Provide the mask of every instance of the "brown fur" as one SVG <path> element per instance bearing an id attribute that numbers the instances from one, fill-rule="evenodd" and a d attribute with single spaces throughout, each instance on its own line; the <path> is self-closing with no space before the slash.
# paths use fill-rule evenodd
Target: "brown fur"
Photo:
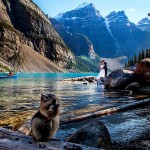
<path id="1" fill-rule="evenodd" d="M 59 126 L 59 116 L 60 112 L 59 108 L 58 99 L 55 95 L 51 94 L 46 94 L 41 96 L 41 101 L 40 106 L 38 111 L 33 117 L 31 123 L 31 130 L 33 138 L 36 142 L 39 142 L 46 141 L 52 138 L 52 137 L 56 132 Z"/>

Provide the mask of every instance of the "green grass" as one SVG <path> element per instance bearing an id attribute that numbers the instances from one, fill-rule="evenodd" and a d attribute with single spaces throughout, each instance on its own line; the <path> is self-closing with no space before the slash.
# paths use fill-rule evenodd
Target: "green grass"
<path id="1" fill-rule="evenodd" d="M 76 58 L 76 62 L 75 67 L 79 70 L 83 72 L 99 72 L 98 65 L 99 60 L 98 62 L 97 59 L 90 59 L 89 57 L 83 56 L 79 56 L 77 57 Z"/>
<path id="2" fill-rule="evenodd" d="M 0 62 L 0 69 L 3 69 L 1 70 L 0 71 L 1 73 L 3 70 L 10 71 L 10 68 L 4 65 L 3 66 Z"/>

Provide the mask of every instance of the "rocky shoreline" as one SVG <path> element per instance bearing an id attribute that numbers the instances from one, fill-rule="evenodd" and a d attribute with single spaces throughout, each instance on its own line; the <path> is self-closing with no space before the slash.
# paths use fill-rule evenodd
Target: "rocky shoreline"
<path id="1" fill-rule="evenodd" d="M 119 69 L 114 71 L 107 76 L 109 77 L 104 78 L 104 82 L 105 90 L 108 91 L 123 91 L 127 90 L 133 92 L 131 93 L 145 94 L 150 96 L 150 59 L 148 58 L 143 60 L 135 67 L 123 69 Z M 148 129 L 143 133 L 139 135 L 139 136 L 124 143 L 120 143 L 115 141 L 113 141 L 112 145 L 112 149 L 119 150 L 129 150 L 133 149 L 138 150 L 149 150 L 150 148 L 150 130 Z M 97 81 L 96 77 L 83 77 L 81 78 L 67 79 L 64 81 L 82 81 L 83 83 L 87 82 L 85 83 L 97 82 Z M 142 111 L 140 115 L 144 115 L 149 122 L 150 120 L 150 104 L 148 103 L 146 107 L 148 107 L 147 112 L 144 114 L 142 114 Z M 143 110 L 145 108 L 144 106 Z"/>
<path id="2" fill-rule="evenodd" d="M 149 150 L 150 148 L 150 132 L 149 132 L 147 133 L 146 133 L 140 136 L 139 138 L 135 139 L 134 140 L 129 142 L 125 144 L 115 143 L 113 143 L 113 148 L 111 149 L 118 150 L 134 150 L 132 149 L 137 150 Z"/>

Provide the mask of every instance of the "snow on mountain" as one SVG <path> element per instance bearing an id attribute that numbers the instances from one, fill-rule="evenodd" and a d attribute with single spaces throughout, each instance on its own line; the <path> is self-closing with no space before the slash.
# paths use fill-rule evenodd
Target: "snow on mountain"
<path id="1" fill-rule="evenodd" d="M 117 54 L 120 48 L 120 45 L 115 37 L 112 33 L 110 29 L 110 23 L 108 18 L 106 16 L 105 21 L 105 23 L 108 31 L 114 40 L 115 42 L 115 44 L 117 48 Z"/>
<path id="2" fill-rule="evenodd" d="M 146 17 L 144 18 L 140 21 L 137 23 L 137 27 L 143 31 L 145 31 L 150 32 L 150 19 Z"/>
<path id="3" fill-rule="evenodd" d="M 94 4 L 90 3 L 86 3 L 88 2 L 81 4 L 75 9 L 70 11 L 64 12 L 66 13 L 61 13 L 54 17 L 56 20 L 62 20 L 60 19 L 69 20 L 84 19 L 88 17 L 94 16 L 95 18 L 95 16 L 99 17 L 103 17 L 102 16 L 100 13 L 100 11 L 95 8 Z"/>
<path id="4" fill-rule="evenodd" d="M 137 25 L 146 24 L 150 24 L 150 18 L 149 20 L 146 16 L 145 18 L 140 21 L 139 21 Z"/>
<path id="5" fill-rule="evenodd" d="M 148 18 L 139 22 L 138 27 L 137 29 L 137 27 L 134 23 L 130 22 L 124 11 L 112 12 L 104 18 L 92 3 L 84 3 L 80 5 L 75 9 L 59 15 L 59 19 L 55 18 L 56 19 L 62 24 L 69 33 L 73 33 L 73 35 L 76 35 L 75 39 L 76 43 L 71 42 L 67 44 L 72 46 L 73 44 L 78 45 L 78 43 L 81 39 L 81 37 L 77 36 L 77 32 L 79 34 L 88 38 L 92 44 L 95 51 L 99 56 L 104 57 L 113 57 L 124 56 L 131 57 L 135 55 L 135 53 L 138 53 L 142 48 L 149 47 L 150 43 L 150 42 L 144 42 L 150 37 L 138 28 L 142 28 L 142 29 L 150 27 L 150 24 Z M 62 34 L 63 37 L 66 38 L 66 34 Z M 55 29 L 60 32 L 62 32 L 58 29 Z M 80 50 L 85 48 L 81 47 Z M 142 26 L 146 25 L 146 27 Z"/>
<path id="6" fill-rule="evenodd" d="M 74 9 L 76 10 L 81 9 L 87 6 L 88 5 L 92 4 L 91 3 L 85 2 L 81 4 L 76 8 Z"/>
<path id="7" fill-rule="evenodd" d="M 62 18 L 63 14 L 63 12 L 60 13 L 54 17 L 57 21 L 58 20 Z"/>
<path id="8" fill-rule="evenodd" d="M 115 22 L 119 22 L 126 21 L 126 23 L 130 23 L 129 22 L 128 17 L 126 16 L 124 11 L 122 11 L 116 12 L 115 11 L 111 12 L 108 16 L 107 14 L 106 19 L 107 17 L 110 24 Z M 128 25 L 129 25 L 130 24 L 128 24 Z"/>
<path id="9" fill-rule="evenodd" d="M 89 8 L 93 8 L 95 11 L 96 16 L 101 16 L 99 17 L 103 16 L 101 15 L 99 10 L 96 10 L 95 5 L 92 3 L 85 2 L 85 3 L 79 5 L 79 6 L 74 10 L 85 9 L 85 7 Z"/>

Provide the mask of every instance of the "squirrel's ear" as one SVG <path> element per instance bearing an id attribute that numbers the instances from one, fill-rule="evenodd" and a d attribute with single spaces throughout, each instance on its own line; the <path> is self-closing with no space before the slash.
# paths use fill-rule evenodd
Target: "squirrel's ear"
<path id="1" fill-rule="evenodd" d="M 44 94 L 41 94 L 41 101 L 43 98 Z"/>

